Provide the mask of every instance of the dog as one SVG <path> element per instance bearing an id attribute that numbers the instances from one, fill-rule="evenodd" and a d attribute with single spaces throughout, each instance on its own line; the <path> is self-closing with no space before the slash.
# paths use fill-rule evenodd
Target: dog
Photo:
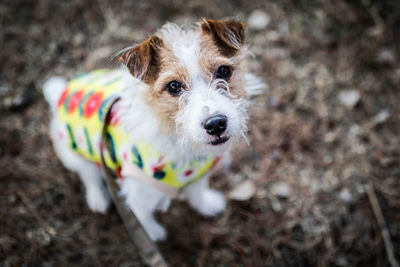
<path id="1" fill-rule="evenodd" d="M 191 207 L 204 216 L 214 216 L 224 211 L 226 202 L 223 194 L 209 187 L 209 178 L 216 169 L 230 165 L 230 148 L 242 138 L 246 139 L 248 112 L 250 97 L 260 93 L 265 86 L 261 79 L 247 71 L 246 62 L 248 48 L 245 44 L 245 24 L 234 20 L 220 20 L 205 19 L 187 28 L 168 23 L 140 44 L 124 49 L 118 55 L 123 67 L 115 70 L 98 70 L 80 75 L 69 81 L 61 77 L 50 78 L 43 86 L 44 95 L 51 109 L 50 135 L 56 152 L 65 167 L 79 175 L 86 189 L 86 200 L 91 211 L 105 213 L 110 203 L 110 198 L 102 180 L 100 152 L 105 152 L 105 164 L 118 175 L 119 193 L 125 200 L 126 204 L 135 214 L 152 240 L 158 241 L 166 238 L 166 230 L 154 218 L 154 211 L 167 211 L 172 197 L 178 197 L 187 200 Z M 100 145 L 104 128 L 106 141 L 106 146 Z"/>

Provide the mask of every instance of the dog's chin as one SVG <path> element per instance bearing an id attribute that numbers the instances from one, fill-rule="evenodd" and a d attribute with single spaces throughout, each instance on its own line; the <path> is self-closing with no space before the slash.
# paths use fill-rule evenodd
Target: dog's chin
<path id="1" fill-rule="evenodd" d="M 202 149 L 203 153 L 216 156 L 224 154 L 226 151 L 230 149 L 232 141 L 232 138 L 229 136 L 225 136 L 221 137 L 217 137 L 207 141 L 207 143 L 206 143 L 201 146 L 201 151 Z"/>
<path id="2" fill-rule="evenodd" d="M 181 140 L 176 143 L 182 145 L 197 155 L 209 155 L 218 156 L 223 154 L 231 148 L 232 144 L 236 142 L 238 136 L 229 134 L 230 133 L 226 133 L 221 136 L 211 136 L 206 134 L 202 135 L 192 136 L 187 136 L 186 135 L 184 139 L 183 136 L 179 136 Z"/>
<path id="3" fill-rule="evenodd" d="M 209 145 L 216 146 L 222 146 L 229 141 L 230 137 L 229 136 L 225 136 L 223 137 L 218 137 L 208 143 Z"/>

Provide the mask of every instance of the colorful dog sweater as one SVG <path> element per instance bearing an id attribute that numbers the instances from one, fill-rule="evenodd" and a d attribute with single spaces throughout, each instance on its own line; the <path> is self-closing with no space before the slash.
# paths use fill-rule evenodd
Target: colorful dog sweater
<path id="1" fill-rule="evenodd" d="M 218 163 L 219 158 L 211 158 L 201 157 L 181 167 L 173 161 L 167 161 L 151 143 L 141 142 L 130 143 L 127 132 L 121 124 L 118 115 L 118 105 L 112 105 L 115 100 L 126 87 L 122 70 L 97 70 L 92 72 L 82 74 L 69 81 L 67 87 L 59 99 L 57 106 L 57 113 L 60 121 L 65 125 L 65 129 L 59 131 L 59 138 L 67 142 L 72 150 L 100 166 L 100 150 L 101 136 L 104 124 L 107 123 L 105 130 L 107 148 L 104 153 L 107 166 L 115 171 L 118 176 L 122 178 L 121 169 L 132 164 L 150 179 L 154 179 L 174 188 L 180 188 L 199 179 Z M 104 120 L 109 112 L 107 121 Z"/>

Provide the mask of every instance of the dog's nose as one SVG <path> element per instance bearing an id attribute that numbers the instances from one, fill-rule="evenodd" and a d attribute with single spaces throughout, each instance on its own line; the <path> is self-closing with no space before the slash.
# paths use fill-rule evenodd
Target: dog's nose
<path id="1" fill-rule="evenodd" d="M 206 119 L 203 123 L 203 126 L 207 133 L 210 135 L 220 136 L 226 129 L 227 127 L 227 117 L 224 115 L 216 115 Z"/>

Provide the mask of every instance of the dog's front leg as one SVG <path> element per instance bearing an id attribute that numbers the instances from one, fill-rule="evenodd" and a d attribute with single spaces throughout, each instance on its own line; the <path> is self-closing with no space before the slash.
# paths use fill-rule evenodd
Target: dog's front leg
<path id="1" fill-rule="evenodd" d="M 124 177 L 120 183 L 120 195 L 125 198 L 125 201 L 128 206 L 134 213 L 152 240 L 155 241 L 165 240 L 167 233 L 164 227 L 158 223 L 154 217 L 154 211 L 159 210 L 165 212 L 168 208 L 170 204 L 170 200 L 167 196 L 153 188 L 150 187 L 133 178 L 128 177 Z"/>
<path id="2" fill-rule="evenodd" d="M 210 175 L 207 175 L 200 180 L 188 186 L 185 190 L 184 195 L 187 199 L 190 205 L 201 214 L 205 216 L 215 216 L 220 213 L 224 211 L 226 206 L 226 202 L 223 194 L 216 190 L 209 188 L 209 179 Z"/>

